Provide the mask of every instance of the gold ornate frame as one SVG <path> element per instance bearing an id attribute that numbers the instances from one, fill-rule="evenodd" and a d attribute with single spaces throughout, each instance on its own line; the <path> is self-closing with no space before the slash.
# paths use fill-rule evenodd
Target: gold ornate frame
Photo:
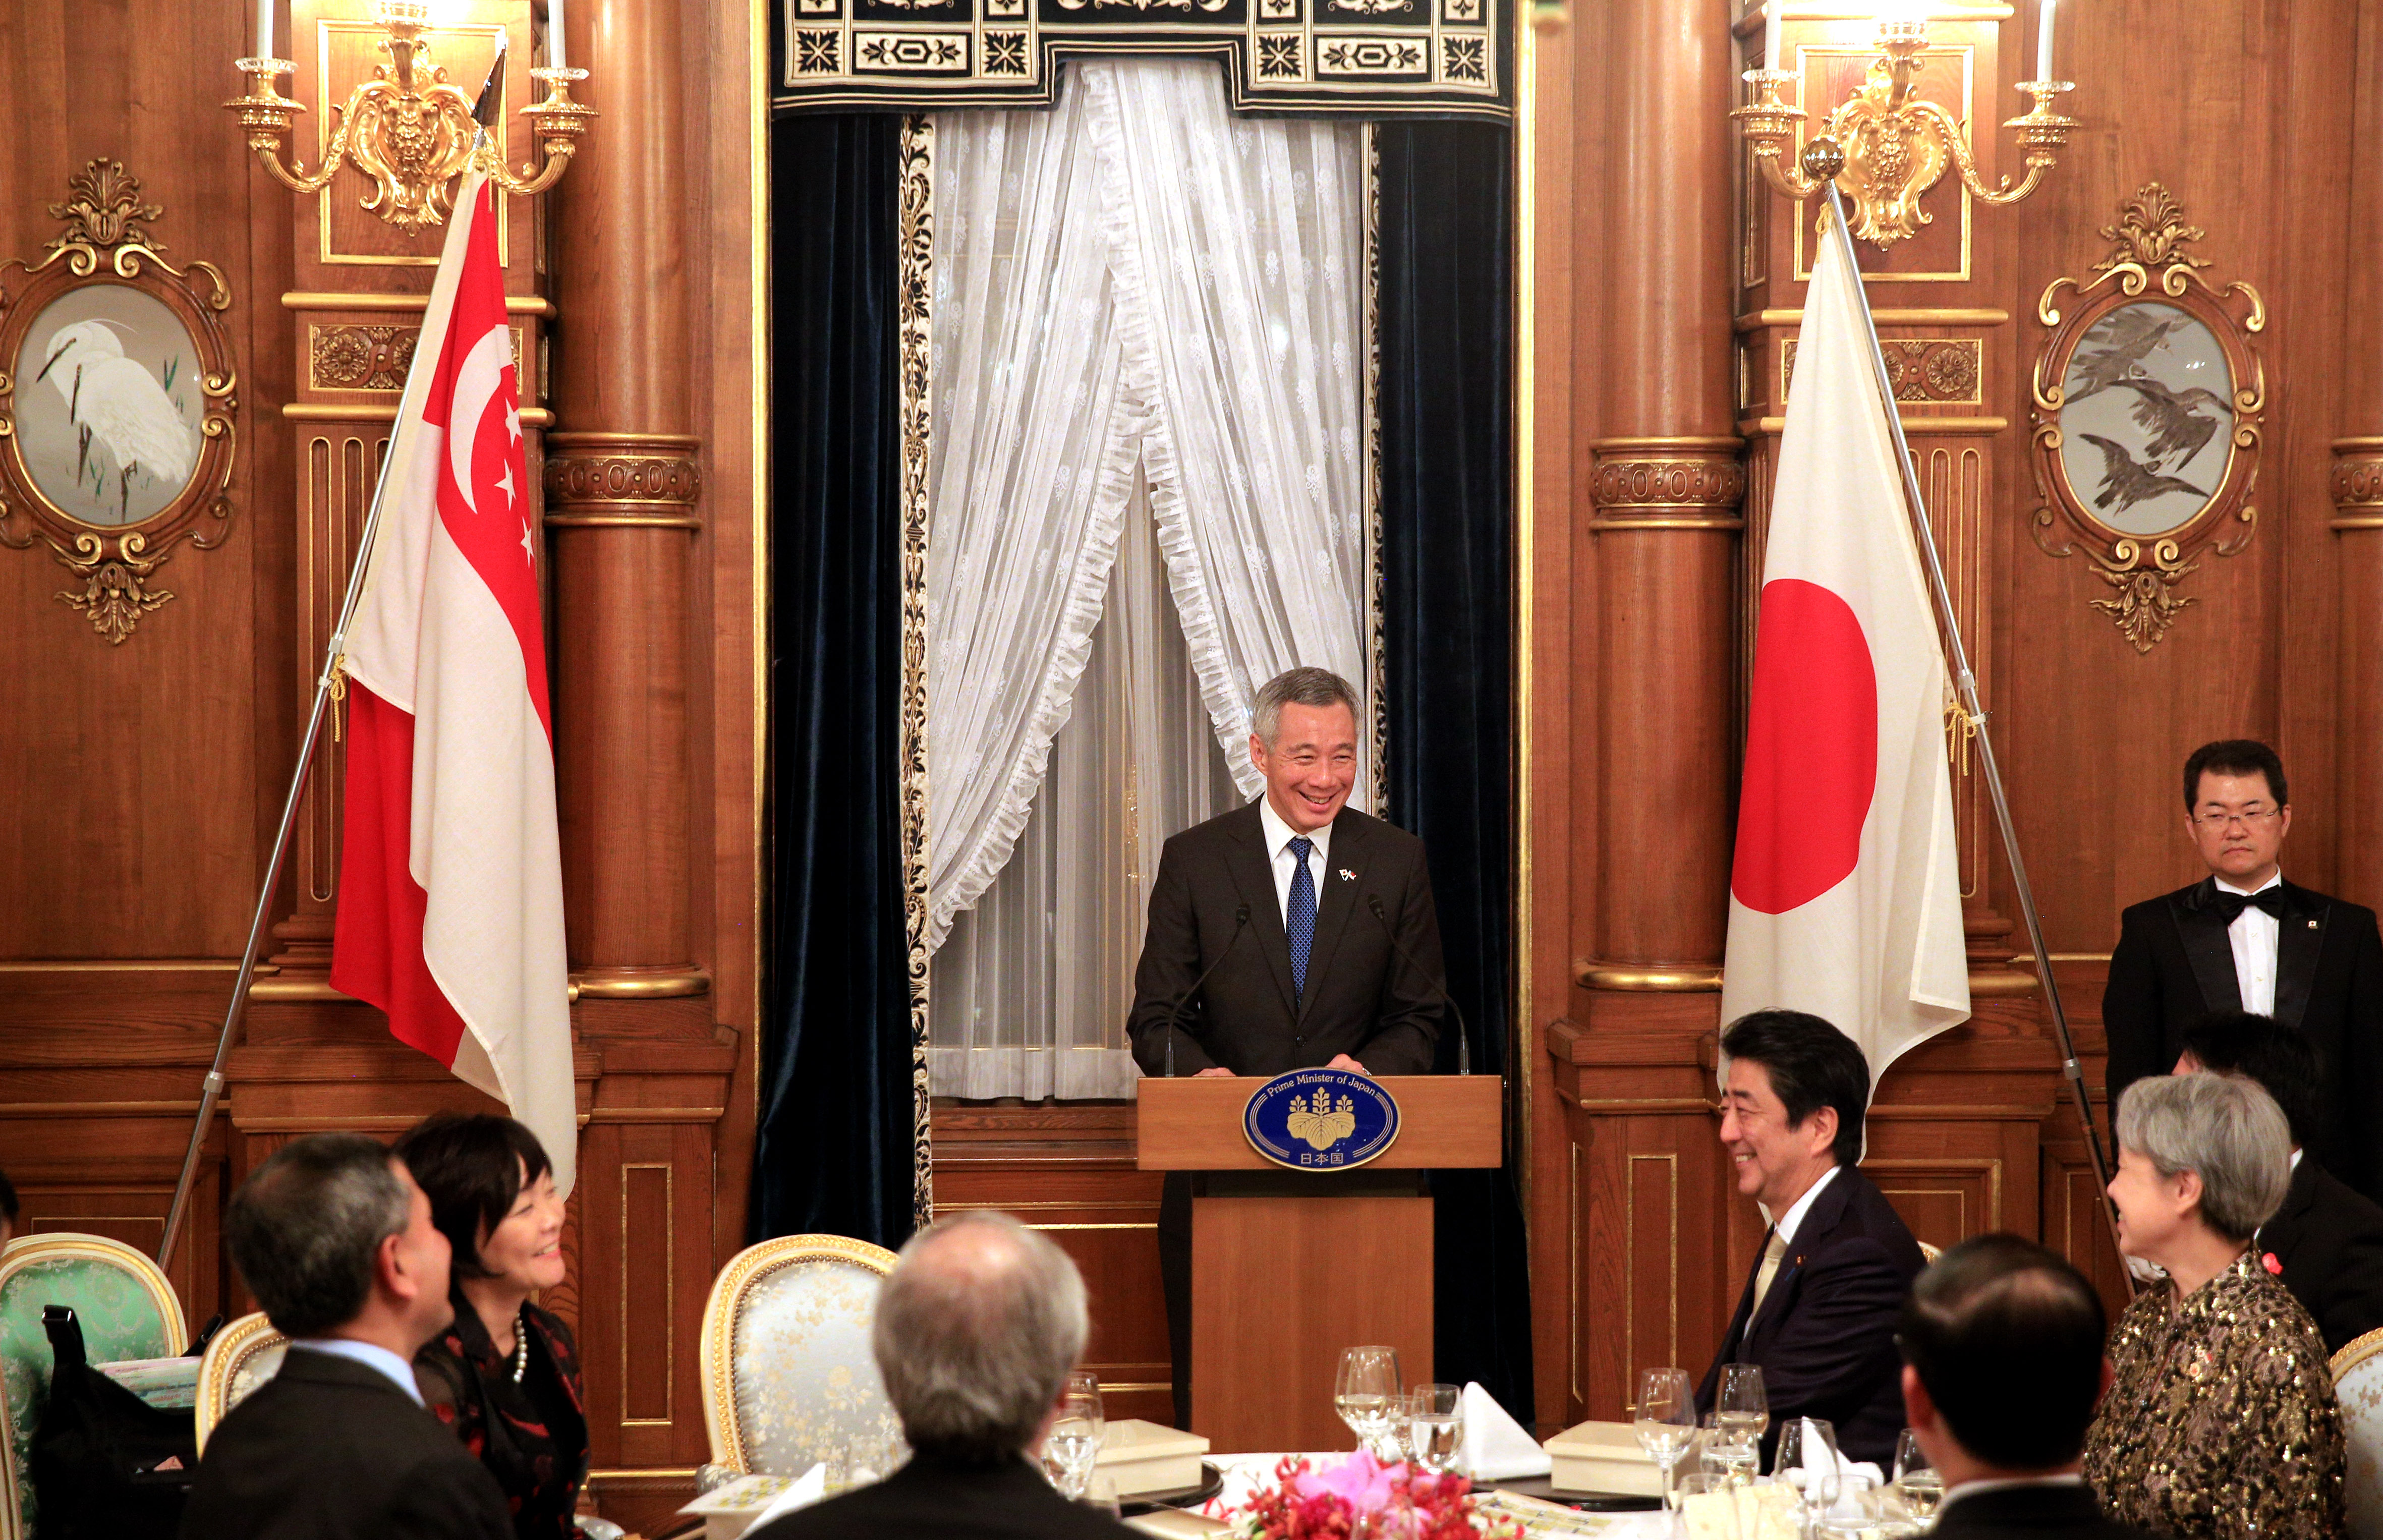
<path id="1" fill-rule="evenodd" d="M 210 1434 L 230 1409 L 229 1395 L 240 1370 L 258 1355 L 288 1342 L 262 1312 L 251 1312 L 226 1324 L 209 1340 L 199 1368 L 194 1412 L 196 1444 L 202 1457 Z"/>
<path id="2" fill-rule="evenodd" d="M 885 1276 L 895 1263 L 895 1253 L 862 1240 L 827 1234 L 803 1234 L 765 1240 L 736 1254 L 720 1273 L 708 1298 L 698 1337 L 698 1365 L 707 1433 L 713 1462 L 741 1473 L 752 1473 L 737 1413 L 733 1379 L 735 1325 L 746 1297 L 758 1283 L 785 1267 L 811 1261 L 841 1261 Z"/>
<path id="3" fill-rule="evenodd" d="M 211 549 L 226 539 L 232 505 L 228 496 L 236 449 L 237 376 L 229 338 L 219 319 L 232 301 L 224 274 L 202 260 L 178 269 L 159 254 L 163 245 L 144 227 L 163 216 L 161 206 L 142 202 L 139 182 L 117 163 L 101 157 L 69 179 L 69 199 L 48 209 L 67 226 L 37 262 L 0 262 L 0 545 L 24 550 L 41 538 L 80 583 L 55 596 L 87 617 L 97 634 L 118 646 L 131 634 L 142 618 L 175 597 L 148 582 L 175 544 L 188 537 L 195 549 Z M 31 387 L 9 376 L 33 320 L 64 294 L 98 284 L 129 287 L 160 302 L 180 322 L 196 348 L 202 406 L 198 456 L 191 478 L 171 503 L 143 520 L 122 525 L 90 524 L 56 506 L 34 482 L 16 430 L 17 390 Z M 6 284 L 11 268 L 23 274 L 22 287 L 12 292 Z"/>
<path id="4" fill-rule="evenodd" d="M 2100 232 L 2114 242 L 2087 280 L 2058 277 L 2040 295 L 2036 318 L 2050 333 L 2032 368 L 2032 462 L 2041 504 L 2034 511 L 2030 532 L 2046 554 L 2066 558 L 2081 543 L 2098 578 L 2116 592 L 2090 603 L 2107 615 L 2140 655 L 2162 639 L 2178 613 L 2197 600 L 2173 591 L 2205 548 L 2228 558 L 2246 548 L 2255 531 L 2257 511 L 2250 498 L 2259 467 L 2266 395 L 2263 363 L 2250 339 L 2266 326 L 2264 301 L 2247 281 L 2215 284 L 2199 270 L 2210 265 L 2184 249 L 2205 232 L 2184 222 L 2183 208 L 2161 184 L 2153 181 L 2121 204 L 2118 220 Z M 2102 521 L 2070 482 L 2062 456 L 2066 380 L 2072 358 L 2088 332 L 2113 312 L 2149 297 L 2207 326 L 2225 354 L 2232 424 L 2224 473 L 2199 510 L 2182 524 L 2157 535 L 2128 534 Z M 2053 304 L 2064 287 L 2076 296 L 2066 314 Z"/>

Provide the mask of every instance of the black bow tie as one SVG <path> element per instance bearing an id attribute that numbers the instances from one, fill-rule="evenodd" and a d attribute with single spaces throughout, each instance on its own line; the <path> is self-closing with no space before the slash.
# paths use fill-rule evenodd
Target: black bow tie
<path id="1" fill-rule="evenodd" d="M 2213 906 L 2229 927 L 2249 907 L 2258 907 L 2271 917 L 2281 919 L 2285 909 L 2285 893 L 2280 884 L 2268 887 L 2255 893 L 2243 894 L 2213 885 Z"/>

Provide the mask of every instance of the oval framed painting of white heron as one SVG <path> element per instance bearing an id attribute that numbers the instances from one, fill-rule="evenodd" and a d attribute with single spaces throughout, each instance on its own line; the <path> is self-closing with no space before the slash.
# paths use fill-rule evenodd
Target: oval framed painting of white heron
<path id="1" fill-rule="evenodd" d="M 2264 302 L 2247 282 L 2215 283 L 2191 248 L 2204 233 L 2185 222 L 2181 205 L 2159 184 L 2149 184 L 2122 204 L 2118 222 L 2101 232 L 2116 242 L 2085 279 L 2057 277 L 2039 298 L 2036 318 L 2050 333 L 2033 364 L 2032 459 L 2041 499 L 2031 531 L 2045 552 L 2065 557 L 2083 547 L 2105 589 L 2091 604 L 2109 617 L 2138 652 L 2148 651 L 2195 598 L 2177 592 L 2204 550 L 2229 557 L 2250 542 L 2258 522 L 2253 497 L 2262 444 L 2266 395 L 2263 365 L 2251 339 L 2266 325 Z"/>
<path id="2" fill-rule="evenodd" d="M 111 529 L 142 524 L 173 506 L 199 469 L 206 401 L 201 391 L 200 346 L 179 317 L 154 296 L 129 284 L 95 282 L 72 289 L 50 302 L 28 326 L 16 360 L 15 437 L 32 485 L 56 511 L 81 524 Z"/>
<path id="3" fill-rule="evenodd" d="M 36 259 L 0 260 L 0 545 L 24 550 L 43 542 L 77 582 L 57 595 L 110 643 L 120 644 L 174 594 L 151 577 L 181 542 L 203 550 L 220 544 L 228 533 L 238 408 L 234 355 L 221 318 L 232 301 L 222 272 L 206 261 L 169 264 L 149 227 L 163 216 L 120 164 L 102 159 L 69 179 L 68 201 L 50 209 L 67 227 Z"/>

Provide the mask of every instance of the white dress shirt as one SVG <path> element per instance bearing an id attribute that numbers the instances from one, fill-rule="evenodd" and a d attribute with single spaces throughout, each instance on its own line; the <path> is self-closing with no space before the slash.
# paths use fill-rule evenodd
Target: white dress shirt
<path id="1" fill-rule="evenodd" d="M 2255 906 L 2247 906 L 2228 929 L 2242 1009 L 2254 1014 L 2272 1016 L 2274 1009 L 2280 919 Z M 2257 889 L 2244 890 L 2221 877 L 2214 879 L 2218 889 L 2245 895 L 2281 886 L 2279 870 Z"/>
<path id="2" fill-rule="evenodd" d="M 1290 840 L 1300 835 L 1274 809 L 1270 801 L 1262 796 L 1259 803 L 1266 849 L 1275 880 L 1279 912 L 1287 929 L 1289 899 L 1297 858 L 1288 846 Z M 1327 823 L 1304 836 L 1314 844 L 1308 857 L 1310 873 L 1320 910 L 1332 826 Z"/>
<path id="3" fill-rule="evenodd" d="M 292 1340 L 289 1346 L 347 1359 L 379 1372 L 404 1392 L 418 1407 L 425 1403 L 410 1363 L 393 1351 L 378 1345 L 342 1337 L 318 1337 Z"/>
<path id="4" fill-rule="evenodd" d="M 1839 1172 L 1840 1166 L 1833 1166 L 1817 1179 L 1787 1210 L 1784 1215 L 1774 1222 L 1774 1226 L 1783 1242 L 1791 1244 L 1801 1221 L 1817 1198 Z"/>
<path id="5" fill-rule="evenodd" d="M 2081 1474 L 2073 1472 L 2040 1477 L 1979 1479 L 1958 1485 L 1945 1493 L 1937 1511 L 1940 1522 L 1943 1512 L 1959 1500 L 2001 1490 L 2023 1487 L 2071 1487 L 2083 1485 Z"/>

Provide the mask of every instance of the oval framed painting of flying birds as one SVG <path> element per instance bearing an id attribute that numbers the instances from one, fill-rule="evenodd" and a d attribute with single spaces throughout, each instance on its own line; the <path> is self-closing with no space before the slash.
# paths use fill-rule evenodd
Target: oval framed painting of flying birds
<path id="1" fill-rule="evenodd" d="M 2153 182 L 2123 203 L 2118 222 L 2100 232 L 2115 243 L 2086 278 L 2057 277 L 2038 300 L 2037 319 L 2050 333 L 2034 362 L 2032 456 L 2040 499 L 2031 530 L 2042 549 L 2065 558 L 2083 547 L 2101 587 L 2092 602 L 2139 653 L 2149 651 L 2195 598 L 2178 589 L 2206 552 L 2230 557 L 2251 541 L 2258 518 L 2253 499 L 2267 398 L 2263 365 L 2251 339 L 2266 325 L 2264 302 L 2251 284 L 2211 278 L 2211 262 L 2191 249 L 2204 236 L 2165 188 Z"/>
<path id="2" fill-rule="evenodd" d="M 164 216 L 118 163 L 97 159 L 69 179 L 68 201 L 49 207 L 66 228 L 35 259 L 0 262 L 0 545 L 28 550 L 41 543 L 73 579 L 56 598 L 84 616 L 102 638 L 119 645 L 172 596 L 157 572 L 183 540 L 201 550 L 221 543 L 232 511 L 228 496 L 236 446 L 237 374 L 223 315 L 231 295 L 221 271 L 205 261 L 173 265 L 150 227 Z"/>

